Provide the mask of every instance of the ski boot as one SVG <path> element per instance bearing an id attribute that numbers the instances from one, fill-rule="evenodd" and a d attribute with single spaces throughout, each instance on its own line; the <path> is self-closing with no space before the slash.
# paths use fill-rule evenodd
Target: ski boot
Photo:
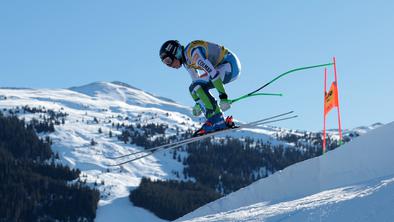
<path id="1" fill-rule="evenodd" d="M 194 136 L 192 137 L 205 135 L 213 132 L 223 130 L 229 128 L 234 128 L 235 126 L 232 116 L 227 117 L 226 120 L 223 117 L 222 113 L 218 113 L 211 117 L 207 119 L 207 121 L 202 125 L 203 126 L 192 135 Z"/>

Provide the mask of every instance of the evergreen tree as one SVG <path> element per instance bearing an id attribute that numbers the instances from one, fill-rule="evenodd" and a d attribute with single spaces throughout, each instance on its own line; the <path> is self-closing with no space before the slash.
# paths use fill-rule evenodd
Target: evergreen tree
<path id="1" fill-rule="evenodd" d="M 5 117 L 0 113 L 0 221 L 94 221 L 99 196 L 99 192 L 83 186 L 79 183 L 73 183 L 73 185 L 69 185 L 69 181 L 74 180 L 79 177 L 80 171 L 75 169 L 73 170 L 66 166 L 58 165 L 53 162 L 48 165 L 48 160 L 53 156 L 48 139 L 44 140 L 38 138 L 32 125 L 26 125 L 24 121 L 20 120 L 14 116 L 10 117 Z M 32 109 L 32 112 L 37 111 Z"/>
<path id="2" fill-rule="evenodd" d="M 97 145 L 97 142 L 92 138 L 90 143 L 92 147 L 93 146 Z"/>
<path id="3" fill-rule="evenodd" d="M 129 197 L 135 206 L 143 207 L 151 211 L 161 218 L 168 220 L 173 220 L 182 216 L 189 212 L 190 212 L 203 205 L 221 197 L 221 195 L 209 188 L 200 184 L 191 182 L 167 181 L 152 181 L 147 178 L 143 178 L 139 187 L 130 193 Z"/>

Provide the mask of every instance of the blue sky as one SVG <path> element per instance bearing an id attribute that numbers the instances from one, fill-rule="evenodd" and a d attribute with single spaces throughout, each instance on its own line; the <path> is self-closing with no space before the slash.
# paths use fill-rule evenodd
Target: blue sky
<path id="1" fill-rule="evenodd" d="M 254 90 L 289 69 L 330 62 L 334 55 L 337 59 L 338 79 L 343 128 L 351 128 L 376 122 L 387 123 L 393 121 L 393 97 L 392 87 L 394 80 L 393 66 L 394 50 L 394 3 L 390 1 L 311 1 L 195 1 L 104 1 L 1 1 L 0 6 L 0 86 L 43 88 L 66 88 L 96 81 L 122 81 L 146 91 L 173 99 L 180 103 L 192 106 L 193 102 L 188 93 L 190 78 L 185 69 L 173 70 L 163 65 L 157 55 L 162 42 L 171 39 L 177 39 L 186 44 L 192 40 L 203 39 L 224 45 L 238 56 L 242 64 L 241 78 L 225 86 L 230 97 L 234 98 Z M 268 87 L 262 92 L 282 92 L 284 97 L 257 97 L 238 102 L 228 113 L 243 121 L 247 121 L 294 109 L 300 117 L 277 125 L 294 129 L 321 130 L 323 126 L 323 68 L 289 74 Z M 328 117 L 327 128 L 336 128 L 336 113 L 332 112 Z"/>

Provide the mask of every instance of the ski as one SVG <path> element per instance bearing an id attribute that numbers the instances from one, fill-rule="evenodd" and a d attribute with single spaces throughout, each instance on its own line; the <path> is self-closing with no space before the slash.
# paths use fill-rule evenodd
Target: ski
<path id="1" fill-rule="evenodd" d="M 195 137 L 193 137 L 198 139 L 194 140 L 190 140 L 186 142 L 181 143 L 166 147 L 153 150 L 151 150 L 152 152 L 146 154 L 141 156 L 136 157 L 120 163 L 112 164 L 107 164 L 107 166 L 112 167 L 120 166 L 130 162 L 132 162 L 152 155 L 159 151 L 173 149 L 177 148 L 181 146 L 189 144 L 209 137 L 223 133 L 233 131 L 235 131 L 246 128 L 274 122 L 282 121 L 285 120 L 295 118 L 298 116 L 296 115 L 292 116 L 279 119 L 271 120 L 263 122 L 260 122 L 256 124 L 251 125 L 247 124 L 245 124 L 236 128 L 231 128 L 219 131 L 214 132 L 203 136 Z"/>
<path id="2" fill-rule="evenodd" d="M 146 149 L 139 151 L 133 152 L 126 154 L 118 156 L 112 157 L 103 155 L 108 159 L 113 159 L 113 160 L 122 158 L 130 156 L 148 152 L 167 147 L 168 146 L 173 146 L 178 144 L 182 144 L 189 141 L 193 141 L 197 138 L 203 139 L 204 138 L 205 138 L 212 133 L 210 133 L 205 135 L 194 137 L 189 138 L 174 142 L 173 143 L 165 144 L 158 146 Z M 240 126 L 236 126 L 238 127 L 243 126 L 241 127 L 245 127 L 245 125 L 252 125 L 257 124 L 260 122 L 266 121 L 284 116 L 288 115 L 294 112 L 295 111 L 290 111 L 288 112 L 287 112 L 272 116 L 262 119 L 245 124 L 241 124 Z M 223 130 L 214 132 L 213 133 L 216 133 L 227 130 L 231 129 L 233 128 L 231 128 Z"/>
<path id="3" fill-rule="evenodd" d="M 168 146 L 162 147 L 154 147 L 157 149 L 150 149 L 152 152 L 144 154 L 144 155 L 136 157 L 120 163 L 112 164 L 108 164 L 107 166 L 113 167 L 120 166 L 124 164 L 138 160 L 154 154 L 158 151 L 165 150 L 174 149 L 184 145 L 186 145 L 200 140 L 214 136 L 219 134 L 233 131 L 237 131 L 241 129 L 253 127 L 258 125 L 271 123 L 290 119 L 298 117 L 297 116 L 297 115 L 276 119 L 278 115 L 277 116 L 264 119 L 265 120 L 260 120 L 245 124 L 240 125 L 239 127 L 226 129 L 224 130 L 218 131 L 201 136 L 187 139 L 177 142 L 166 145 Z M 279 115 L 279 117 L 282 116 L 292 113 L 293 112 L 289 112 L 289 113 Z M 135 155 L 136 153 L 135 153 L 128 155 Z M 141 152 L 137 152 L 139 153 L 143 153 Z"/>

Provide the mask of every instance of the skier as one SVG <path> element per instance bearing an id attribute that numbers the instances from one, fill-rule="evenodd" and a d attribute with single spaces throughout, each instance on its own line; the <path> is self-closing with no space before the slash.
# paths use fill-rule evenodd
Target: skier
<path id="1" fill-rule="evenodd" d="M 183 65 L 187 70 L 192 78 L 192 82 L 189 88 L 190 93 L 195 103 L 192 112 L 194 116 L 199 116 L 203 112 L 206 118 L 206 121 L 199 130 L 196 131 L 195 135 L 201 135 L 234 126 L 232 121 L 232 117 L 227 117 L 225 121 L 222 112 L 231 108 L 231 104 L 228 98 L 224 85 L 236 79 L 240 75 L 241 66 L 239 61 L 235 54 L 224 47 L 214 43 L 199 40 L 190 42 L 185 48 L 176 40 L 168 40 L 160 47 L 160 57 L 163 63 L 170 67 L 178 69 Z M 219 94 L 220 101 L 219 106 L 209 90 L 215 88 Z"/>

